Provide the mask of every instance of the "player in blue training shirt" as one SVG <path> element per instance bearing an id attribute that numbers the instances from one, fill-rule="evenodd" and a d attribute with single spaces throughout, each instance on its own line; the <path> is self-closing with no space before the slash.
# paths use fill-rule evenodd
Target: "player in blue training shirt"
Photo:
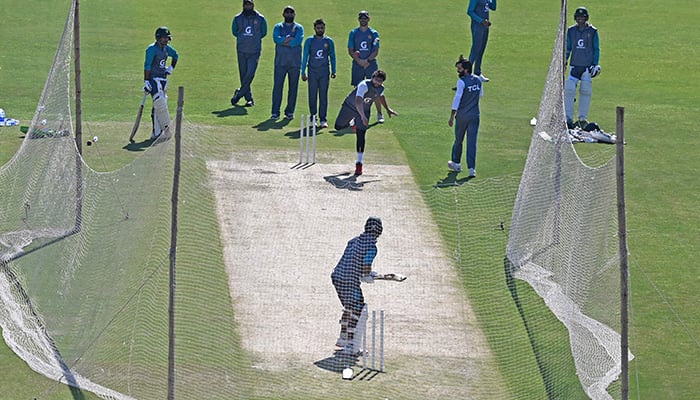
<path id="1" fill-rule="evenodd" d="M 576 24 L 568 28 L 566 46 L 566 60 L 569 60 L 569 75 L 565 83 L 565 114 L 569 128 L 574 128 L 574 105 L 577 86 L 580 80 L 580 90 L 578 112 L 578 125 L 582 128 L 586 125 L 592 96 L 592 78 L 598 76 L 601 70 L 599 64 L 599 39 L 597 29 L 588 22 L 589 17 L 588 10 L 584 7 L 580 7 L 575 10 L 574 17 Z"/>
<path id="2" fill-rule="evenodd" d="M 387 110 L 389 116 L 398 115 L 395 111 L 388 107 L 384 94 L 384 88 L 383 84 L 386 79 L 386 73 L 382 70 L 377 70 L 372 75 L 371 79 L 360 81 L 356 88 L 353 89 L 343 102 L 335 123 L 335 129 L 340 130 L 348 127 L 352 125 L 356 133 L 356 144 L 357 158 L 355 172 L 356 176 L 362 175 L 363 157 L 365 146 L 365 137 L 369 124 L 369 119 L 372 103 L 376 102 L 382 106 Z"/>
<path id="3" fill-rule="evenodd" d="M 467 141 L 467 152 L 466 159 L 470 177 L 476 177 L 475 167 L 477 146 L 477 138 L 480 121 L 479 101 L 483 95 L 481 79 L 472 73 L 472 65 L 470 61 L 464 59 L 460 56 L 456 66 L 459 77 L 455 95 L 453 100 L 451 114 L 448 123 L 450 127 L 454 126 L 455 138 L 451 155 L 451 159 L 448 163 L 448 168 L 458 173 L 462 170 L 461 166 L 462 146 L 466 133 Z"/>
<path id="4" fill-rule="evenodd" d="M 482 74 L 481 66 L 483 57 L 487 45 L 491 23 L 489 16 L 490 10 L 495 11 L 497 6 L 497 0 L 470 0 L 468 7 L 467 12 L 471 19 L 471 25 L 472 43 L 469 60 L 472 63 L 474 75 L 478 76 L 484 83 L 490 80 Z"/>
<path id="5" fill-rule="evenodd" d="M 293 119 L 297 98 L 302 56 L 302 45 L 304 37 L 304 30 L 303 26 L 295 22 L 295 9 L 291 6 L 286 6 L 283 11 L 284 21 L 275 25 L 273 31 L 273 40 L 276 45 L 274 64 L 274 80 L 272 96 L 272 108 L 271 119 L 276 120 L 280 117 L 280 112 L 282 100 L 284 82 L 288 77 L 288 86 L 287 105 L 285 109 L 285 118 L 289 120 Z"/>
<path id="6" fill-rule="evenodd" d="M 361 288 L 361 282 L 372 283 L 375 276 L 372 271 L 372 264 L 377 252 L 376 241 L 383 231 L 382 220 L 377 217 L 369 217 L 365 223 L 363 233 L 355 237 L 348 242 L 341 258 L 331 274 L 331 279 L 341 303 L 344 309 L 340 321 L 340 336 L 336 344 L 349 354 L 355 354 L 361 347 L 354 341 L 358 321 L 362 327 L 367 317 L 366 305 Z M 359 339 L 362 335 L 357 335 Z"/>
<path id="7" fill-rule="evenodd" d="M 378 55 L 380 44 L 379 33 L 374 29 L 369 26 L 370 17 L 369 12 L 365 10 L 361 10 L 358 15 L 359 26 L 350 31 L 348 41 L 348 53 L 353 60 L 351 72 L 351 85 L 356 86 L 364 79 L 369 79 L 378 68 L 376 59 Z M 377 123 L 383 123 L 385 121 L 379 104 L 377 102 Z"/>
<path id="8" fill-rule="evenodd" d="M 178 61 L 179 54 L 169 43 L 172 39 L 171 33 L 168 27 L 162 26 L 157 28 L 155 35 L 156 42 L 147 47 L 145 54 L 144 71 L 144 85 L 143 90 L 149 93 L 152 97 L 154 106 L 151 111 L 151 116 L 153 127 L 151 140 L 155 140 L 170 124 L 169 117 L 167 110 L 167 91 L 168 77 L 173 71 Z M 167 63 L 168 56 L 172 59 L 169 67 Z"/>
<path id="9" fill-rule="evenodd" d="M 254 101 L 251 89 L 251 85 L 257 69 L 262 48 L 262 40 L 267 34 L 267 23 L 265 17 L 254 9 L 254 0 L 243 0 L 243 8 L 242 12 L 236 15 L 232 22 L 232 33 L 236 40 L 237 57 L 240 82 L 240 87 L 236 89 L 231 100 L 232 106 L 235 106 L 241 98 L 245 98 L 247 107 L 254 106 Z"/>
<path id="10" fill-rule="evenodd" d="M 302 81 L 308 81 L 309 108 L 311 115 L 317 116 L 321 128 L 328 128 L 327 120 L 329 77 L 334 79 L 336 76 L 336 57 L 334 43 L 333 39 L 325 35 L 325 23 L 323 19 L 319 19 L 314 22 L 315 35 L 308 37 L 305 42 L 303 47 L 302 68 Z"/>

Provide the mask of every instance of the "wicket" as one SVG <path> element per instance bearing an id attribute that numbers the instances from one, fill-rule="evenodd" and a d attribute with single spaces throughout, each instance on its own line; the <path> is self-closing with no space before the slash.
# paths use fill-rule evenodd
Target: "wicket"
<path id="1" fill-rule="evenodd" d="M 300 143 L 299 154 L 299 159 L 298 166 L 304 165 L 309 166 L 315 164 L 316 156 L 316 129 L 317 115 L 301 115 L 301 120 L 300 135 L 299 139 Z M 304 149 L 306 153 L 305 163 L 303 163 L 303 159 Z M 310 164 L 310 154 L 312 151 L 312 158 Z"/>
<path id="2" fill-rule="evenodd" d="M 384 311 L 382 308 L 379 312 L 379 369 L 376 368 L 377 344 L 377 310 L 372 310 L 372 319 L 371 348 L 368 348 L 367 343 L 367 338 L 366 329 L 363 339 L 362 365 L 363 369 L 373 371 L 384 372 Z M 367 360 L 368 352 L 369 354 L 371 363 L 371 367 L 368 368 Z"/>

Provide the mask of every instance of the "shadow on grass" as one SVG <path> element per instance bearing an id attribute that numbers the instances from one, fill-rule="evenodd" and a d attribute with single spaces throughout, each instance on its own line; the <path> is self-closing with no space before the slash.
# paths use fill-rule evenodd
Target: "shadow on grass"
<path id="1" fill-rule="evenodd" d="M 290 139 L 299 139 L 301 134 L 301 129 L 296 129 L 298 130 L 290 131 L 286 132 L 284 135 Z M 322 134 L 322 130 L 317 130 L 316 132 L 316 136 L 318 136 Z M 311 135 L 310 133 L 310 137 L 314 137 Z"/>
<path id="2" fill-rule="evenodd" d="M 122 147 L 124 149 L 128 151 L 134 151 L 132 152 L 140 151 L 144 151 L 149 147 L 152 145 L 153 141 L 149 138 L 140 142 L 136 142 L 130 143 Z"/>
<path id="3" fill-rule="evenodd" d="M 457 179 L 458 173 L 454 171 L 450 171 L 445 178 L 444 178 L 439 181 L 433 186 L 437 188 L 450 187 L 458 186 L 464 184 L 475 177 L 466 177 Z"/>
<path id="4" fill-rule="evenodd" d="M 216 115 L 219 118 L 223 118 L 233 116 L 239 116 L 248 115 L 246 107 L 238 106 L 234 106 L 223 110 L 212 111 L 212 114 Z"/>
<path id="5" fill-rule="evenodd" d="M 273 129 L 282 129 L 288 125 L 289 125 L 292 120 L 286 118 L 278 119 L 278 120 L 270 118 L 263 121 L 253 126 L 255 128 L 259 131 L 267 131 Z M 297 133 L 298 136 L 298 130 Z"/>

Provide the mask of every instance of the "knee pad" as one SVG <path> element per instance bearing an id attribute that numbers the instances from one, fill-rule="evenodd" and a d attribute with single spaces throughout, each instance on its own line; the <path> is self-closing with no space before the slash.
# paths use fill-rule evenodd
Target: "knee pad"
<path id="1" fill-rule="evenodd" d="M 588 80 L 582 80 L 580 86 L 580 91 L 581 95 L 586 95 L 590 96 L 592 93 L 592 81 Z"/>
<path id="2" fill-rule="evenodd" d="M 564 88 L 565 94 L 567 96 L 571 96 L 575 97 L 577 85 L 578 85 L 578 79 L 572 78 L 574 77 L 570 77 L 566 80 Z"/>

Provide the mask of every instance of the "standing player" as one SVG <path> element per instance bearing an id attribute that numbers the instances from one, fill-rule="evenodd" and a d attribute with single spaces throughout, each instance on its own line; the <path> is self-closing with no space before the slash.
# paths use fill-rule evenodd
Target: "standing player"
<path id="1" fill-rule="evenodd" d="M 487 45 L 491 23 L 489 16 L 490 9 L 495 11 L 497 6 L 497 0 L 470 0 L 467 12 L 471 20 L 471 24 L 472 44 L 469 59 L 473 66 L 474 74 L 480 78 L 484 83 L 490 80 L 483 75 L 481 68 L 482 59 Z"/>
<path id="2" fill-rule="evenodd" d="M 345 353 L 355 355 L 360 348 L 359 343 L 353 343 L 362 336 L 355 334 L 359 321 L 361 330 L 367 318 L 367 311 L 361 287 L 361 282 L 372 283 L 376 274 L 372 272 L 372 264 L 377 252 L 376 242 L 383 230 L 381 218 L 376 217 L 369 217 L 365 223 L 363 233 L 355 237 L 348 242 L 341 258 L 331 274 L 331 279 L 341 303 L 344 309 L 340 321 L 340 337 L 336 343 L 337 347 L 342 347 Z"/>
<path id="3" fill-rule="evenodd" d="M 169 127 L 170 121 L 167 105 L 167 86 L 168 82 L 167 78 L 173 71 L 178 61 L 178 53 L 169 43 L 172 39 L 170 29 L 165 26 L 160 26 L 155 32 L 155 42 L 147 47 L 145 54 L 144 73 L 144 83 L 143 90 L 151 94 L 153 101 L 153 106 L 151 112 L 151 117 L 153 126 L 153 130 L 151 136 L 151 140 L 155 140 Z M 169 67 L 167 63 L 168 56 L 172 59 Z"/>
<path id="4" fill-rule="evenodd" d="M 477 137 L 480 121 L 479 101 L 483 94 L 482 89 L 482 80 L 477 76 L 472 74 L 472 65 L 470 61 L 464 59 L 460 56 L 456 66 L 459 77 L 448 124 L 451 128 L 456 120 L 454 127 L 455 137 L 451 155 L 451 159 L 448 163 L 448 168 L 458 173 L 461 172 L 462 145 L 466 134 L 467 138 L 467 153 L 466 158 L 469 173 L 469 177 L 476 177 L 475 167 L 477 144 Z"/>
<path id="5" fill-rule="evenodd" d="M 232 22 L 232 34 L 237 40 L 236 46 L 240 83 L 240 87 L 236 89 L 231 100 L 232 106 L 235 106 L 241 98 L 245 98 L 247 107 L 254 106 L 254 101 L 251 89 L 251 85 L 255 75 L 261 53 L 262 46 L 261 41 L 267 34 L 267 23 L 265 17 L 254 9 L 254 0 L 243 0 L 243 8 L 242 12 L 236 15 Z"/>
<path id="6" fill-rule="evenodd" d="M 284 8 L 283 13 L 284 21 L 275 25 L 273 31 L 273 40 L 276 45 L 274 65 L 274 80 L 272 98 L 272 108 L 271 119 L 276 120 L 280 117 L 280 110 L 281 106 L 284 82 L 288 77 L 288 88 L 287 105 L 285 109 L 285 118 L 289 120 L 294 119 L 294 112 L 297 100 L 298 88 L 301 66 L 302 44 L 304 37 L 304 31 L 303 26 L 295 22 L 295 11 L 293 7 L 289 5 Z"/>
<path id="7" fill-rule="evenodd" d="M 302 81 L 308 81 L 309 110 L 311 115 L 316 115 L 320 121 L 320 128 L 328 128 L 327 117 L 329 81 L 329 77 L 335 79 L 336 75 L 336 59 L 334 43 L 333 39 L 325 35 L 325 22 L 321 19 L 317 19 L 314 23 L 315 35 L 307 38 L 304 44 L 303 50 L 302 67 Z M 308 66 L 308 76 L 306 72 Z"/>
<path id="8" fill-rule="evenodd" d="M 574 124 L 574 105 L 577 86 L 580 80 L 580 90 L 578 112 L 578 125 L 582 128 L 586 125 L 592 94 L 592 78 L 598 76 L 601 70 L 599 64 L 599 39 L 597 29 L 588 22 L 589 17 L 588 10 L 584 7 L 580 7 L 575 10 L 574 17 L 576 24 L 568 28 L 566 46 L 566 60 L 569 60 L 569 75 L 565 83 L 565 113 L 568 127 L 573 128 Z"/>
<path id="9" fill-rule="evenodd" d="M 379 68 L 376 60 L 379 50 L 380 45 L 378 32 L 369 26 L 370 17 L 368 11 L 363 10 L 358 13 L 359 26 L 355 28 L 349 33 L 348 46 L 348 53 L 353 60 L 351 74 L 351 85 L 356 86 L 364 79 L 370 78 L 374 72 Z M 377 123 L 383 123 L 385 121 L 379 104 L 377 104 Z"/>
<path id="10" fill-rule="evenodd" d="M 338 130 L 346 128 L 352 125 L 356 132 L 356 144 L 357 158 L 355 172 L 356 176 L 362 175 L 363 157 L 365 145 L 365 137 L 368 126 L 372 103 L 376 102 L 387 110 L 389 117 L 393 115 L 399 116 L 395 111 L 388 107 L 383 93 L 384 89 L 383 83 L 386 79 L 386 73 L 382 70 L 377 70 L 372 75 L 371 79 L 362 80 L 350 93 L 346 98 L 341 107 L 335 123 L 335 129 Z"/>

